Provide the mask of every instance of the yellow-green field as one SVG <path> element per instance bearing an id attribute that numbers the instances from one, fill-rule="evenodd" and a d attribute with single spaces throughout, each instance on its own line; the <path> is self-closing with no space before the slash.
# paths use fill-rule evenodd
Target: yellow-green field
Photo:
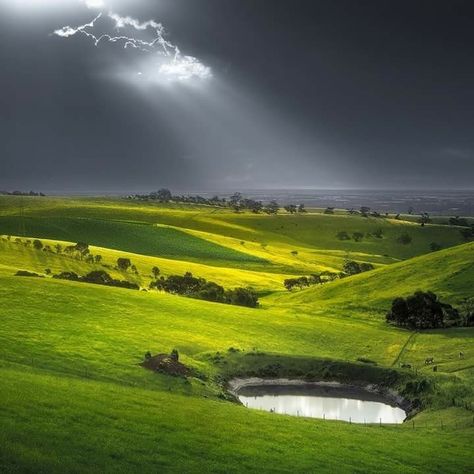
<path id="1" fill-rule="evenodd" d="M 461 473 L 473 471 L 474 413 L 474 328 L 439 329 L 415 333 L 386 325 L 385 314 L 395 296 L 407 296 L 418 289 L 434 291 L 454 306 L 474 294 L 474 243 L 464 243 L 458 227 L 439 225 L 420 226 L 413 222 L 310 212 L 304 215 L 257 215 L 201 206 L 161 205 L 108 198 L 38 198 L 0 197 L 0 472 L 329 472 Z M 419 395 L 425 408 L 404 425 L 368 426 L 284 416 L 250 410 L 226 399 L 222 382 L 234 374 L 265 370 L 277 361 L 282 375 L 319 376 L 344 381 L 353 376 L 373 383 L 392 377 L 397 390 L 409 381 L 426 380 L 431 389 Z M 166 276 L 188 272 L 230 288 L 250 285 L 260 293 L 260 307 L 255 309 L 209 302 L 152 291 L 137 291 L 54 279 L 49 275 L 69 270 L 83 275 L 94 269 L 106 269 L 114 278 L 131 280 L 147 290 L 154 265 Z M 375 264 L 375 270 L 300 291 L 285 291 L 282 280 L 327 270 L 339 272 L 347 258 Z M 139 366 L 146 352 L 167 352 L 178 348 L 181 360 L 201 375 L 184 379 L 146 371 Z M 54 251 L 56 245 L 66 246 L 81 240 L 91 245 L 91 253 L 102 257 L 101 263 L 91 263 Z M 114 269 L 118 257 L 130 258 L 138 273 Z M 364 233 L 361 243 L 336 238 L 339 231 Z M 37 250 L 27 242 L 38 238 L 53 251 Z M 14 276 L 19 269 L 37 273 L 43 278 Z M 436 358 L 437 373 L 423 363 L 428 356 Z M 405 246 L 397 241 L 401 233 L 408 233 L 413 241 Z M 444 250 L 430 253 L 431 242 L 439 243 Z M 383 238 L 372 237 L 376 229 L 382 229 Z M 399 369 L 401 363 L 410 364 L 412 369 Z"/>

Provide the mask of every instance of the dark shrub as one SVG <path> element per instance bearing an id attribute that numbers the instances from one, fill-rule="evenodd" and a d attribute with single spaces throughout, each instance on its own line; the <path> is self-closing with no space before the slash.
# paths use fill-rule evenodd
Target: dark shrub
<path id="1" fill-rule="evenodd" d="M 15 275 L 15 276 L 28 277 L 36 277 L 43 278 L 43 276 L 33 272 L 26 271 L 20 270 Z"/>
<path id="2" fill-rule="evenodd" d="M 397 238 L 397 242 L 403 245 L 407 245 L 411 243 L 412 242 L 412 238 L 409 234 L 405 233 L 403 233 Z"/>
<path id="3" fill-rule="evenodd" d="M 249 307 L 254 308 L 258 306 L 258 297 L 255 291 L 249 288 L 235 288 L 235 289 L 227 291 L 225 295 L 226 301 L 231 304 Z"/>
<path id="4" fill-rule="evenodd" d="M 33 247 L 37 250 L 41 250 L 43 248 L 43 244 L 40 240 L 36 239 L 33 242 Z"/>
<path id="5" fill-rule="evenodd" d="M 387 322 L 411 329 L 427 329 L 454 326 L 462 324 L 462 319 L 457 310 L 447 303 L 442 303 L 434 293 L 419 291 L 405 299 L 400 297 L 393 299 L 391 310 L 387 313 L 386 318 Z"/>
<path id="6" fill-rule="evenodd" d="M 132 265 L 130 259 L 128 258 L 118 258 L 117 261 L 117 268 L 123 271 L 127 271 L 131 266 Z"/>
<path id="7" fill-rule="evenodd" d="M 53 275 L 53 278 L 58 279 L 68 280 L 75 281 L 79 281 L 80 279 L 79 275 L 73 272 L 62 272 L 56 275 Z"/>
<path id="8" fill-rule="evenodd" d="M 430 250 L 433 251 L 438 251 L 442 249 L 442 246 L 439 244 L 435 242 L 431 242 L 430 245 Z"/>
<path id="9" fill-rule="evenodd" d="M 353 275 L 361 273 L 367 271 L 371 270 L 374 268 L 372 264 L 363 262 L 359 264 L 359 263 L 355 261 L 351 261 L 347 260 L 344 264 L 343 268 L 343 272 L 347 275 Z"/>
<path id="10" fill-rule="evenodd" d="M 338 239 L 343 241 L 346 240 L 350 240 L 351 238 L 347 232 L 345 231 L 340 231 L 339 233 L 338 231 L 337 237 Z"/>
<path id="11" fill-rule="evenodd" d="M 201 299 L 209 301 L 218 302 L 224 302 L 224 295 L 225 291 L 223 287 L 213 282 L 207 282 L 202 285 L 200 289 L 196 292 L 195 297 Z"/>
<path id="12" fill-rule="evenodd" d="M 227 291 L 222 287 L 214 282 L 210 282 L 202 278 L 194 277 L 189 271 L 183 276 L 175 275 L 171 275 L 166 278 L 162 276 L 156 281 L 150 283 L 150 289 L 158 289 L 170 293 L 215 302 L 240 305 L 254 307 L 258 305 L 253 301 L 254 297 L 258 301 L 257 295 L 251 289 L 239 288 Z"/>
<path id="13" fill-rule="evenodd" d="M 90 283 L 107 285 L 113 282 L 113 278 L 106 272 L 103 270 L 95 270 L 82 277 L 82 281 Z"/>

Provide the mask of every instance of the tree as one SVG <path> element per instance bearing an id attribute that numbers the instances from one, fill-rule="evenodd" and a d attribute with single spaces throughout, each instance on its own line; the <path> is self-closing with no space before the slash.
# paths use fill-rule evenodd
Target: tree
<path id="1" fill-rule="evenodd" d="M 155 265 L 152 269 L 152 274 L 155 279 L 157 279 L 160 274 L 160 269 L 156 266 Z"/>
<path id="2" fill-rule="evenodd" d="M 352 237 L 355 242 L 359 242 L 363 240 L 364 234 L 360 232 L 354 232 L 352 235 Z"/>
<path id="3" fill-rule="evenodd" d="M 267 214 L 277 214 L 279 209 L 279 205 L 275 200 L 271 200 L 265 207 L 264 210 Z"/>
<path id="4" fill-rule="evenodd" d="M 328 207 L 324 210 L 324 214 L 334 214 L 334 207 Z"/>
<path id="5" fill-rule="evenodd" d="M 340 240 L 350 240 L 350 238 L 349 234 L 345 231 L 340 231 L 339 233 L 338 231 L 337 238 Z"/>
<path id="6" fill-rule="evenodd" d="M 287 204 L 289 205 L 284 206 L 284 210 L 289 213 L 292 214 L 297 213 L 298 211 L 298 209 L 296 205 L 292 204 Z"/>
<path id="7" fill-rule="evenodd" d="M 172 194 L 169 189 L 163 188 L 155 192 L 151 193 L 150 194 L 150 198 L 165 203 L 171 201 L 172 197 Z"/>
<path id="8" fill-rule="evenodd" d="M 354 261 L 346 260 L 343 266 L 343 272 L 347 275 L 353 275 L 368 271 L 373 269 L 374 268 L 372 264 L 364 262 L 359 264 L 358 262 Z"/>
<path id="9" fill-rule="evenodd" d="M 379 228 L 377 229 L 373 232 L 374 237 L 378 238 L 379 239 L 383 238 L 383 229 Z"/>
<path id="10" fill-rule="evenodd" d="M 305 207 L 304 203 L 302 203 L 298 205 L 297 210 L 298 213 L 305 213 L 307 212 Z"/>
<path id="11" fill-rule="evenodd" d="M 302 288 L 307 287 L 310 285 L 309 279 L 304 276 L 302 277 L 286 279 L 284 281 L 284 285 L 287 290 L 290 291 L 294 288 L 297 287 L 300 289 L 304 289 Z"/>
<path id="12" fill-rule="evenodd" d="M 465 241 L 469 241 L 473 239 L 474 239 L 474 225 L 472 228 L 468 228 L 460 229 L 460 232 Z"/>
<path id="13" fill-rule="evenodd" d="M 233 290 L 228 290 L 226 293 L 226 300 L 231 304 L 249 307 L 254 308 L 258 306 L 258 296 L 255 291 L 249 288 L 236 288 Z"/>
<path id="14" fill-rule="evenodd" d="M 126 258 L 118 258 L 117 261 L 117 266 L 120 270 L 125 271 L 127 271 L 131 266 L 132 265 L 130 259 Z"/>
<path id="15" fill-rule="evenodd" d="M 412 237 L 407 233 L 403 233 L 397 238 L 397 242 L 403 245 L 407 245 L 411 243 L 412 241 Z"/>
<path id="16" fill-rule="evenodd" d="M 238 213 L 241 207 L 242 195 L 240 192 L 237 192 L 230 196 L 229 201 L 230 206 Z"/>
<path id="17" fill-rule="evenodd" d="M 452 225 L 456 226 L 469 227 L 469 223 L 466 218 L 461 218 L 458 216 L 454 216 L 456 217 L 451 217 L 449 220 L 449 224 Z"/>
<path id="18" fill-rule="evenodd" d="M 428 213 L 425 212 L 421 214 L 420 217 L 419 221 L 422 227 L 431 222 L 431 221 L 430 217 Z"/>
<path id="19" fill-rule="evenodd" d="M 43 244 L 40 240 L 36 239 L 33 242 L 33 247 L 37 250 L 41 250 L 43 248 Z"/>
<path id="20" fill-rule="evenodd" d="M 97 254 L 98 255 L 95 255 L 94 259 L 96 264 L 99 264 L 102 260 L 102 256 Z"/>
<path id="21" fill-rule="evenodd" d="M 370 211 L 370 207 L 365 206 L 361 206 L 359 211 L 362 216 L 364 217 L 368 217 Z"/>
<path id="22" fill-rule="evenodd" d="M 78 252 L 81 259 L 83 258 L 90 253 L 89 246 L 87 243 L 82 242 L 78 242 L 74 247 L 74 250 Z"/>
<path id="23" fill-rule="evenodd" d="M 55 247 L 56 252 L 57 254 L 61 254 L 62 250 L 62 246 L 60 244 L 56 244 Z"/>
<path id="24" fill-rule="evenodd" d="M 387 322 L 411 329 L 428 329 L 453 326 L 462 324 L 462 319 L 457 310 L 447 303 L 442 303 L 434 293 L 418 291 L 405 299 L 398 297 L 393 300 L 391 310 L 387 313 L 386 318 Z"/>

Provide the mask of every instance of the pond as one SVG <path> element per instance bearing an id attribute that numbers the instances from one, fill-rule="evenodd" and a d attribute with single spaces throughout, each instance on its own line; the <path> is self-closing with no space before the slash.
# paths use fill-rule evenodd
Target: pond
<path id="1" fill-rule="evenodd" d="M 332 383 L 316 383 L 278 384 L 266 383 L 262 384 L 243 383 L 234 388 L 234 392 L 245 407 L 268 411 L 274 413 L 331 420 L 341 420 L 356 423 L 380 423 L 387 424 L 402 423 L 406 417 L 406 412 L 391 401 L 381 395 L 362 388 Z"/>

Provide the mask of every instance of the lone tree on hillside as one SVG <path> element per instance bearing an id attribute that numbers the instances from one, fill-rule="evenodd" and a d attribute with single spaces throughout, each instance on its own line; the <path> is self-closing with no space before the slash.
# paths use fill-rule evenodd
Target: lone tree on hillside
<path id="1" fill-rule="evenodd" d="M 397 297 L 393 300 L 391 310 L 387 313 L 386 318 L 387 322 L 392 323 L 398 326 L 413 329 L 428 329 L 462 325 L 462 319 L 457 310 L 447 303 L 442 303 L 434 293 L 418 291 L 413 295 L 406 298 Z"/>
<path id="2" fill-rule="evenodd" d="M 425 212 L 421 214 L 420 217 L 419 221 L 422 227 L 431 222 L 431 220 L 429 214 L 426 212 Z"/>
<path id="3" fill-rule="evenodd" d="M 157 279 L 160 274 L 160 269 L 156 266 L 155 265 L 152 269 L 152 274 L 155 279 Z"/>
<path id="4" fill-rule="evenodd" d="M 407 245 L 411 243 L 412 241 L 412 237 L 407 233 L 403 233 L 397 238 L 397 242 L 403 245 Z"/>
<path id="5" fill-rule="evenodd" d="M 130 259 L 126 258 L 118 258 L 117 261 L 117 268 L 123 271 L 127 271 L 131 266 L 132 265 Z"/>
<path id="6" fill-rule="evenodd" d="M 354 232 L 352 235 L 352 237 L 355 242 L 359 242 L 363 240 L 364 234 L 360 232 Z"/>
<path id="7" fill-rule="evenodd" d="M 37 250 L 41 250 L 43 248 L 43 244 L 40 240 L 36 239 L 33 242 L 33 247 Z"/>
<path id="8" fill-rule="evenodd" d="M 75 249 L 79 254 L 81 259 L 83 258 L 90 253 L 89 246 L 87 243 L 82 242 L 78 242 L 74 247 L 74 251 Z"/>

